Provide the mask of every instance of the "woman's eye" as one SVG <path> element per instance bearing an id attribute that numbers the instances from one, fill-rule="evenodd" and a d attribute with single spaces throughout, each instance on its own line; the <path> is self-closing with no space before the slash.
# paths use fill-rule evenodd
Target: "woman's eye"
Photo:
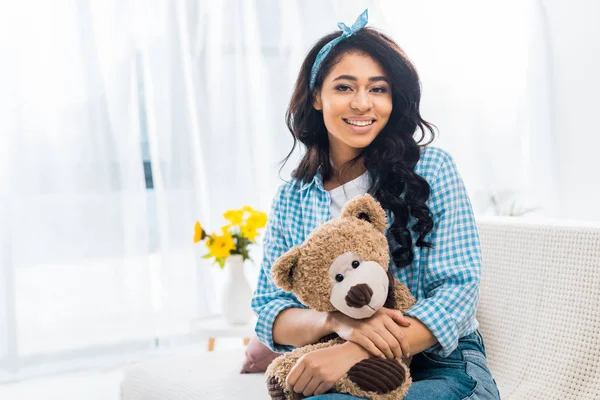
<path id="1" fill-rule="evenodd" d="M 345 85 L 338 85 L 337 87 L 336 85 L 336 90 L 341 91 L 347 91 L 352 89 L 349 86 Z"/>
<path id="2" fill-rule="evenodd" d="M 377 93 L 386 93 L 387 91 L 388 90 L 384 87 L 375 87 L 377 88 L 373 88 L 372 90 Z"/>
<path id="3" fill-rule="evenodd" d="M 350 86 L 346 85 L 339 85 L 334 88 L 338 91 L 344 92 L 351 91 L 352 89 Z M 372 88 L 371 91 L 377 93 L 385 93 L 387 92 L 387 88 L 383 87 L 374 87 L 376 88 Z"/>

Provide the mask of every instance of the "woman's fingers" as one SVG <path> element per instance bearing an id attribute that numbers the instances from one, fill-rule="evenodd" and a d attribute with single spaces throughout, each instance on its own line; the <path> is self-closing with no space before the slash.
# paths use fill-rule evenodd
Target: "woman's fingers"
<path id="1" fill-rule="evenodd" d="M 321 382 L 320 380 L 313 376 L 305 387 L 302 392 L 303 395 L 307 397 L 312 396 L 316 389 L 319 385 Z"/>
<path id="2" fill-rule="evenodd" d="M 310 373 L 307 369 L 304 369 L 302 375 L 298 378 L 296 382 L 293 386 L 293 391 L 297 393 L 303 393 L 305 390 L 310 381 L 311 381 L 312 377 Z"/>
<path id="3" fill-rule="evenodd" d="M 393 332 L 389 329 L 395 326 L 399 331 L 399 329 L 392 320 L 387 320 L 390 322 L 384 322 L 384 326 L 376 331 L 388 344 L 392 353 L 392 357 L 387 357 L 391 359 L 393 358 L 401 359 L 403 354 L 399 339 L 394 334 L 398 332 Z"/>
<path id="4" fill-rule="evenodd" d="M 407 338 L 404 334 L 399 326 L 393 320 L 389 320 L 384 323 L 386 328 L 395 338 L 399 344 L 399 352 L 396 351 L 394 352 L 397 359 L 406 358 L 410 357 L 410 346 Z"/>
<path id="5" fill-rule="evenodd" d="M 402 349 L 403 356 L 407 358 L 410 357 L 410 348 L 408 340 L 401 330 L 398 326 L 394 327 L 390 325 L 388 328 L 388 330 L 393 333 L 395 337 L 399 340 L 400 345 Z M 398 310 L 390 310 L 388 309 L 386 313 L 390 316 L 393 322 L 401 326 L 409 326 L 411 321 Z M 403 325 L 407 323 L 409 325 Z"/>
<path id="6" fill-rule="evenodd" d="M 371 354 L 376 357 L 384 358 L 386 356 L 385 355 L 368 337 L 360 333 L 356 335 L 354 342 L 360 345 L 365 349 Z"/>
<path id="7" fill-rule="evenodd" d="M 411 325 L 410 320 L 397 310 L 382 308 L 372 317 L 368 319 L 359 321 L 353 321 L 355 325 L 349 324 L 345 325 L 343 330 L 336 331 L 342 338 L 356 343 L 360 345 L 370 353 L 377 357 L 394 358 L 399 359 L 410 356 L 410 349 L 408 340 L 402 328 Z"/>
<path id="8" fill-rule="evenodd" d="M 388 316 L 392 318 L 397 324 L 403 327 L 407 327 L 411 324 L 409 319 L 405 316 L 404 316 L 402 312 L 398 310 L 394 310 L 390 309 L 382 308 Z"/>
<path id="9" fill-rule="evenodd" d="M 380 350 L 384 357 L 389 359 L 394 358 L 394 354 L 389 345 L 387 341 L 382 338 L 375 330 L 371 330 L 368 332 L 362 333 Z"/>
<path id="10" fill-rule="evenodd" d="M 317 395 L 324 394 L 330 390 L 333 386 L 333 385 L 325 381 L 321 382 L 314 392 L 315 397 Z"/>
<path id="11" fill-rule="evenodd" d="M 298 362 L 297 362 L 295 366 L 291 369 L 286 379 L 286 383 L 288 390 L 294 390 L 295 385 L 302 374 L 305 368 L 304 363 Z"/>

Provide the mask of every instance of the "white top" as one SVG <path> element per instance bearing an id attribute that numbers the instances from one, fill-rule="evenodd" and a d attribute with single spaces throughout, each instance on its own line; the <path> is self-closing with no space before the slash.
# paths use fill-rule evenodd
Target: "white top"
<path id="1" fill-rule="evenodd" d="M 341 214 L 341 210 L 346 202 L 357 196 L 366 194 L 369 187 L 369 179 L 368 170 L 365 173 L 354 179 L 338 187 L 328 191 L 331 198 L 331 214 L 332 218 L 337 218 Z"/>

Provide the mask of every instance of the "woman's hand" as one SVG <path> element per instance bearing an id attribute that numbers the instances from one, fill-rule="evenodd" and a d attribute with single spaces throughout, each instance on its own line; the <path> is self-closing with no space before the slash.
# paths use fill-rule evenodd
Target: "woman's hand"
<path id="1" fill-rule="evenodd" d="M 384 358 L 394 359 L 410 358 L 410 346 L 406 335 L 401 326 L 406 327 L 410 326 L 410 321 L 399 311 L 386 308 L 381 308 L 374 315 L 369 318 L 358 320 L 349 317 L 337 311 L 329 313 L 328 321 L 332 331 L 336 332 L 340 337 L 346 340 L 360 345 L 374 356 Z"/>
<path id="2" fill-rule="evenodd" d="M 296 364 L 291 370 L 286 380 L 287 389 L 297 393 L 301 393 L 305 396 L 317 395 L 326 393 L 333 385 L 357 363 L 370 357 L 369 353 L 360 346 L 351 342 L 346 343 L 310 352 L 300 357 Z"/>

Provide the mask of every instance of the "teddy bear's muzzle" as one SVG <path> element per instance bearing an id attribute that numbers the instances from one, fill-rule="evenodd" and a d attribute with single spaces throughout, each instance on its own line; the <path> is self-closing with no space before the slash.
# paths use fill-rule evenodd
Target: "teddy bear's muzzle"
<path id="1" fill-rule="evenodd" d="M 360 308 L 370 303 L 373 295 L 373 291 L 368 284 L 363 283 L 352 286 L 345 299 L 347 305 L 356 308 Z"/>

